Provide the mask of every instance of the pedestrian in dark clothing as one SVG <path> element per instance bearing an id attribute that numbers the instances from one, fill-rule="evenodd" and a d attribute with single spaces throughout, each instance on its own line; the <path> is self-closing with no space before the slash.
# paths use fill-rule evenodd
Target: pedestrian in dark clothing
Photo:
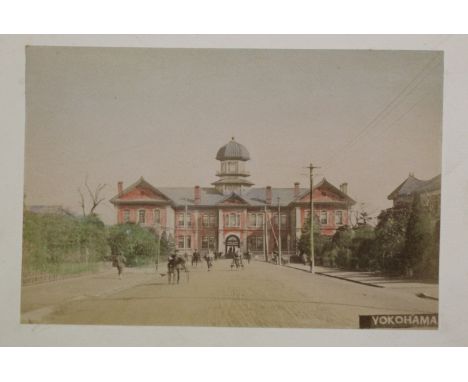
<path id="1" fill-rule="evenodd" d="M 251 258 L 251 254 L 247 249 L 247 252 L 245 253 L 245 257 L 247 260 L 249 265 L 250 263 Z"/>
<path id="2" fill-rule="evenodd" d="M 119 253 L 119 254 L 113 256 L 112 261 L 112 265 L 117 268 L 118 272 L 119 279 L 121 279 L 121 278 L 126 261 L 126 259 L 123 255 Z"/>

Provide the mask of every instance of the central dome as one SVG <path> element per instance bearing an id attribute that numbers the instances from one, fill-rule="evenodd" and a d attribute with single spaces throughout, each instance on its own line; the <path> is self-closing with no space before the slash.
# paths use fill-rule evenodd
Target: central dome
<path id="1" fill-rule="evenodd" d="M 235 141 L 233 136 L 230 142 L 219 149 L 216 156 L 216 159 L 221 161 L 228 160 L 237 160 L 246 161 L 250 160 L 250 156 L 248 150 L 241 144 Z"/>

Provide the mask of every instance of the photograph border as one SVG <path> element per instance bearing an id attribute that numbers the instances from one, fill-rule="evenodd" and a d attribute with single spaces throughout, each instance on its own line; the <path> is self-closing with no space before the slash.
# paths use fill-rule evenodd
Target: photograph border
<path id="1" fill-rule="evenodd" d="M 464 114 L 464 106 L 468 97 L 468 81 L 466 76 L 468 57 L 466 36 L 416 35 L 360 36 L 288 36 L 284 35 L 200 36 L 181 35 L 131 36 L 45 36 L 4 36 L 1 40 L 0 61 L 6 63 L 4 72 L 0 74 L 6 90 L 0 94 L 0 106 L 9 113 L 2 113 L 1 118 L 4 139 L 2 143 L 1 160 L 5 164 L 1 194 L 4 200 L 9 200 L 1 220 L 2 239 L 0 249 L 6 256 L 1 260 L 0 275 L 1 282 L 0 299 L 2 306 L 0 343 L 6 345 L 60 345 L 95 346 L 101 345 L 180 346 L 192 345 L 233 346 L 357 346 L 468 345 L 468 303 L 468 285 L 467 280 L 468 258 L 465 254 L 468 213 L 463 207 L 467 205 L 468 194 L 467 147 L 467 118 Z M 364 331 L 349 329 L 307 329 L 164 327 L 56 325 L 20 325 L 21 245 L 23 197 L 25 106 L 24 98 L 25 70 L 25 48 L 29 45 L 149 47 L 297 49 L 351 49 L 444 50 L 444 99 L 442 153 L 442 206 L 441 217 L 439 329 L 430 331 L 408 330 L 380 330 Z"/>

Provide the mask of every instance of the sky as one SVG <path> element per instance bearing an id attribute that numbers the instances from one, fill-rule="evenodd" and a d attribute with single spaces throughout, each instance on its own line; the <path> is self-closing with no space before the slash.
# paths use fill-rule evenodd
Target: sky
<path id="1" fill-rule="evenodd" d="M 319 50 L 189 49 L 41 47 L 27 47 L 26 53 L 25 205 L 60 205 L 80 214 L 79 186 L 83 188 L 86 176 L 91 187 L 106 183 L 102 195 L 107 198 L 96 210 L 107 224 L 116 223 L 116 213 L 109 199 L 116 194 L 118 180 L 128 186 L 142 176 L 156 187 L 210 186 L 220 165 L 215 159 L 216 151 L 233 137 L 250 151 L 251 160 L 246 164 L 255 187 L 291 187 L 297 181 L 307 188 L 309 180 L 307 166 L 311 163 L 319 167 L 315 172 L 315 184 L 325 177 L 335 186 L 347 181 L 349 195 L 357 201 L 356 209 L 364 209 L 373 216 L 392 205 L 387 197 L 411 172 L 419 179 L 428 179 L 441 173 L 442 106 L 443 92 L 443 53 L 427 51 Z"/>

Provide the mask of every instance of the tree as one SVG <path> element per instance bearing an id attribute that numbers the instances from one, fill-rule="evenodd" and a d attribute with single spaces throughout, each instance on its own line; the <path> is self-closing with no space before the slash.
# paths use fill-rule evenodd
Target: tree
<path id="1" fill-rule="evenodd" d="M 334 235 L 332 239 L 333 246 L 335 250 L 336 255 L 335 262 L 338 267 L 347 268 L 351 268 L 351 258 L 352 254 L 351 249 L 352 241 L 354 234 L 353 230 L 348 226 L 343 226 L 338 228 Z"/>
<path id="2" fill-rule="evenodd" d="M 152 260 L 157 252 L 157 239 L 150 231 L 136 224 L 127 223 L 125 224 L 118 224 L 111 227 L 109 231 L 108 240 L 112 255 L 122 254 L 126 259 L 126 264 L 130 266 L 135 266 L 147 264 Z"/>
<path id="3" fill-rule="evenodd" d="M 406 233 L 406 240 L 403 252 L 403 263 L 406 275 L 424 276 L 428 276 L 433 265 L 429 264 L 434 250 L 434 228 L 429 211 L 422 204 L 420 195 L 416 194 L 413 199 L 410 218 L 409 217 Z"/>
<path id="4" fill-rule="evenodd" d="M 80 219 L 79 236 L 80 234 L 80 251 L 85 256 L 85 263 L 103 260 L 106 256 L 108 251 L 107 238 L 107 234 L 105 226 L 102 220 L 95 214 L 91 214 Z"/>
<path id="5" fill-rule="evenodd" d="M 310 226 L 309 219 L 307 219 L 304 224 L 301 231 L 301 236 L 297 244 L 297 248 L 300 254 L 305 254 L 310 258 Z M 320 223 L 318 217 L 314 214 L 314 253 L 318 250 L 320 246 L 320 226 L 319 228 Z"/>
<path id="6" fill-rule="evenodd" d="M 101 193 L 106 186 L 106 184 L 102 184 L 100 183 L 93 189 L 89 186 L 88 181 L 88 177 L 86 174 L 85 181 L 85 188 L 87 192 L 88 196 L 88 201 L 87 203 L 86 198 L 81 189 L 81 187 L 78 188 L 78 192 L 80 197 L 80 206 L 82 210 L 83 217 L 94 214 L 96 209 L 99 205 L 99 204 L 105 200 L 105 196 L 102 196 Z M 86 204 L 90 205 L 88 213 L 86 211 Z"/>
<path id="7" fill-rule="evenodd" d="M 374 249 L 375 255 L 373 259 L 373 269 L 380 270 L 386 273 L 395 274 L 400 274 L 404 272 L 403 255 L 402 253 L 406 242 L 406 233 L 410 211 L 407 207 L 401 208 L 392 208 L 382 211 L 378 217 L 378 223 L 375 229 L 375 244 Z"/>
<path id="8" fill-rule="evenodd" d="M 362 224 L 353 228 L 353 237 L 351 243 L 351 248 L 352 255 L 350 261 L 350 266 L 352 269 L 367 270 L 371 270 L 372 266 L 374 263 L 374 255 L 375 257 L 374 246 L 375 233 L 373 227 L 367 224 Z"/>

